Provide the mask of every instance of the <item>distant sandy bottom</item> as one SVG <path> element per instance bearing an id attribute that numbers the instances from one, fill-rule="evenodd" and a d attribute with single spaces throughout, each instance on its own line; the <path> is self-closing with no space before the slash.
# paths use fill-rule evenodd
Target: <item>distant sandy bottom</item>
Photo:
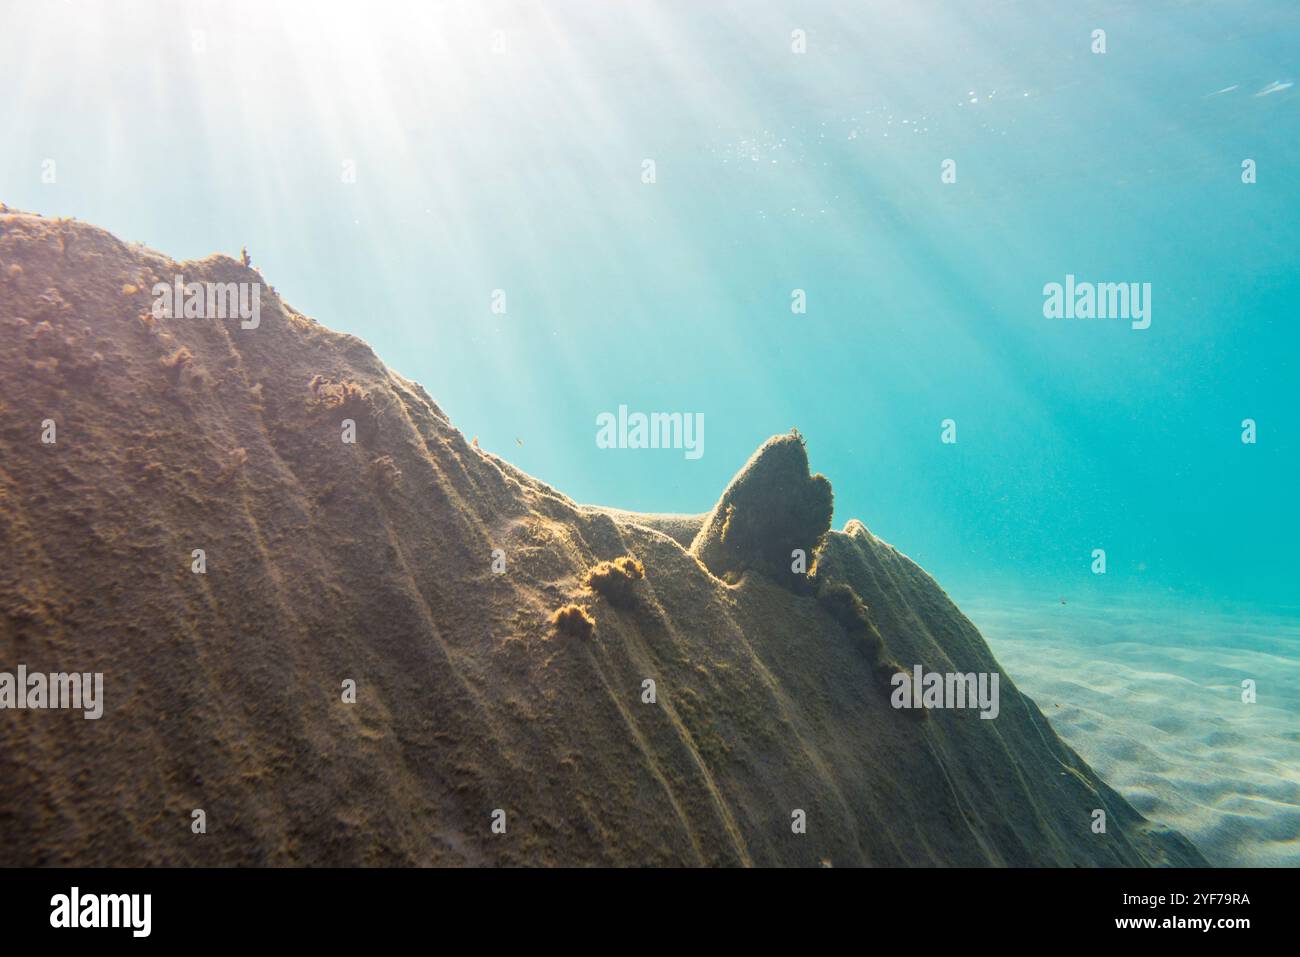
<path id="1" fill-rule="evenodd" d="M 1185 833 L 1213 864 L 1224 866 L 1300 866 L 1300 624 L 1291 619 L 1195 614 L 1169 609 L 1105 609 L 1052 604 L 1040 609 L 998 607 L 987 601 L 963 601 L 962 608 L 981 630 L 1003 668 L 1051 720 L 1058 733 L 1141 813 Z M 1255 679 L 1259 702 L 1250 706 L 1241 702 L 1241 681 Z"/>

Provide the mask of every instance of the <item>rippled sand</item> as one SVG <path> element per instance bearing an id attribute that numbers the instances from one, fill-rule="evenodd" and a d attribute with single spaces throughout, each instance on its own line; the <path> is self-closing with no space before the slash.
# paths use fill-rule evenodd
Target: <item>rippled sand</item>
<path id="1" fill-rule="evenodd" d="M 965 601 L 964 610 L 981 629 L 1002 666 L 1049 717 L 1060 735 L 1144 815 L 1183 831 L 1216 866 L 1300 866 L 1300 624 L 1293 618 L 1190 612 L 1167 607 L 1089 607 L 1051 603 L 1038 608 L 1000 608 L 991 602 Z M 1257 703 L 1243 704 L 1240 691 L 1245 678 L 1257 682 Z"/>

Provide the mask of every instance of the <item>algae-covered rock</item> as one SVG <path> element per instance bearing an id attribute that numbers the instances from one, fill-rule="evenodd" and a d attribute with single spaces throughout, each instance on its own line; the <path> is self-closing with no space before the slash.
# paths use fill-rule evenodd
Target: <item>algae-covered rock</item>
<path id="1" fill-rule="evenodd" d="M 796 432 L 772 437 L 762 445 L 729 484 L 692 543 L 690 551 L 717 577 L 733 576 L 751 568 L 794 590 L 803 589 L 807 571 L 811 571 L 816 551 L 830 527 L 834 498 L 830 483 L 823 475 L 810 475 L 804 441 Z M 803 552 L 802 566 L 798 561 L 797 551 Z"/>
<path id="2" fill-rule="evenodd" d="M 797 434 L 766 442 L 708 516 L 644 515 L 582 505 L 468 441 L 420 386 L 389 369 L 359 340 L 315 323 L 269 294 L 256 331 L 229 320 L 152 320 L 148 289 L 178 274 L 223 285 L 249 279 L 237 258 L 178 262 L 84 224 L 11 213 L 0 218 L 0 661 L 105 673 L 103 720 L 0 709 L 0 867 L 37 866 L 533 866 L 1207 866 L 1185 837 L 1146 820 L 1058 738 L 1041 710 L 1015 687 L 973 625 L 921 568 L 856 522 L 827 533 L 832 498 L 826 480 L 812 477 Z M 893 708 L 893 675 L 1001 673 L 996 721 L 955 709 Z M 186 826 L 161 826 L 203 792 L 218 803 L 223 839 L 197 842 Z M 815 826 L 793 841 L 780 817 L 802 806 Z M 487 828 L 488 808 L 508 810 L 511 838 Z M 37 439 L 44 418 L 58 419 L 57 446 Z M 357 446 L 338 441 L 344 416 L 358 422 Z M 191 548 L 205 547 L 209 573 L 193 575 Z M 355 707 L 339 702 L 345 677 L 360 688 Z M 749 568 L 735 588 L 721 588 L 715 576 Z M 807 577 L 790 572 L 795 548 L 805 550 Z M 1107 811 L 1107 834 L 1089 828 L 1096 808 Z M 77 308 L 51 309 L 50 289 Z M 658 707 L 642 696 L 653 677 Z"/>
<path id="3" fill-rule="evenodd" d="M 603 596 L 615 607 L 630 607 L 635 601 L 634 583 L 645 578 L 644 567 L 634 556 L 626 555 L 611 561 L 602 561 L 588 571 L 585 582 L 587 588 Z"/>

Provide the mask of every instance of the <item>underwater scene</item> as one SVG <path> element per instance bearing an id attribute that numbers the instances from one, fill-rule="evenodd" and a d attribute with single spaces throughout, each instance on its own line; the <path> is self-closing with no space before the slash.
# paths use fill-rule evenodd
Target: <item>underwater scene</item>
<path id="1" fill-rule="evenodd" d="M 1289 0 L 960 0 L 373 3 L 0 0 L 0 339 L 0 864 L 9 867 L 1294 867 L 1300 865 L 1299 382 L 1300 378 L 1300 6 Z"/>

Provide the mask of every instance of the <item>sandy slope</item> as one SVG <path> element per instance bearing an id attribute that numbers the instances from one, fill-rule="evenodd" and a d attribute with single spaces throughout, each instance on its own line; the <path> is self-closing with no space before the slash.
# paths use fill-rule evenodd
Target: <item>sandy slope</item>
<path id="1" fill-rule="evenodd" d="M 98 723 L 64 711 L 0 711 L 0 864 L 873 864 L 1133 865 L 1202 862 L 1185 838 L 1146 821 L 1058 739 L 1035 706 L 1004 677 L 1000 718 L 984 722 L 972 712 L 934 712 L 923 721 L 891 709 L 862 644 L 817 601 L 752 570 L 717 578 L 686 547 L 706 517 L 641 517 L 582 506 L 465 441 L 420 386 L 387 369 L 361 340 L 328 331 L 267 294 L 258 330 L 227 320 L 146 320 L 152 284 L 181 271 L 188 280 L 259 281 L 262 277 L 225 256 L 178 264 L 84 224 L 0 214 L 0 669 L 104 671 L 108 704 Z M 946 670 L 998 668 L 981 636 L 919 568 L 855 522 L 827 539 L 820 570 L 854 586 L 895 661 Z M 631 553 L 646 567 L 635 604 L 618 610 L 580 584 L 594 562 Z M 572 599 L 589 606 L 598 626 L 589 641 L 551 635 L 549 613 Z M 353 678 L 360 691 L 355 706 L 340 701 L 340 682 Z M 57 445 L 40 444 L 41 420 L 58 421 Z M 340 442 L 343 417 L 357 419 L 360 442 Z M 206 809 L 208 834 L 190 833 L 191 809 Z M 207 575 L 190 572 L 193 548 L 206 549 Z M 1110 814 L 1105 836 L 1089 830 L 1096 807 Z M 782 515 L 782 488 L 772 487 L 763 510 Z M 507 834 L 490 833 L 494 808 L 507 810 Z M 807 834 L 791 833 L 791 810 L 807 811 Z M 643 679 L 656 680 L 658 703 L 641 702 Z M 494 548 L 506 553 L 506 574 L 491 571 Z M 337 405 L 351 383 L 366 395 Z"/>

